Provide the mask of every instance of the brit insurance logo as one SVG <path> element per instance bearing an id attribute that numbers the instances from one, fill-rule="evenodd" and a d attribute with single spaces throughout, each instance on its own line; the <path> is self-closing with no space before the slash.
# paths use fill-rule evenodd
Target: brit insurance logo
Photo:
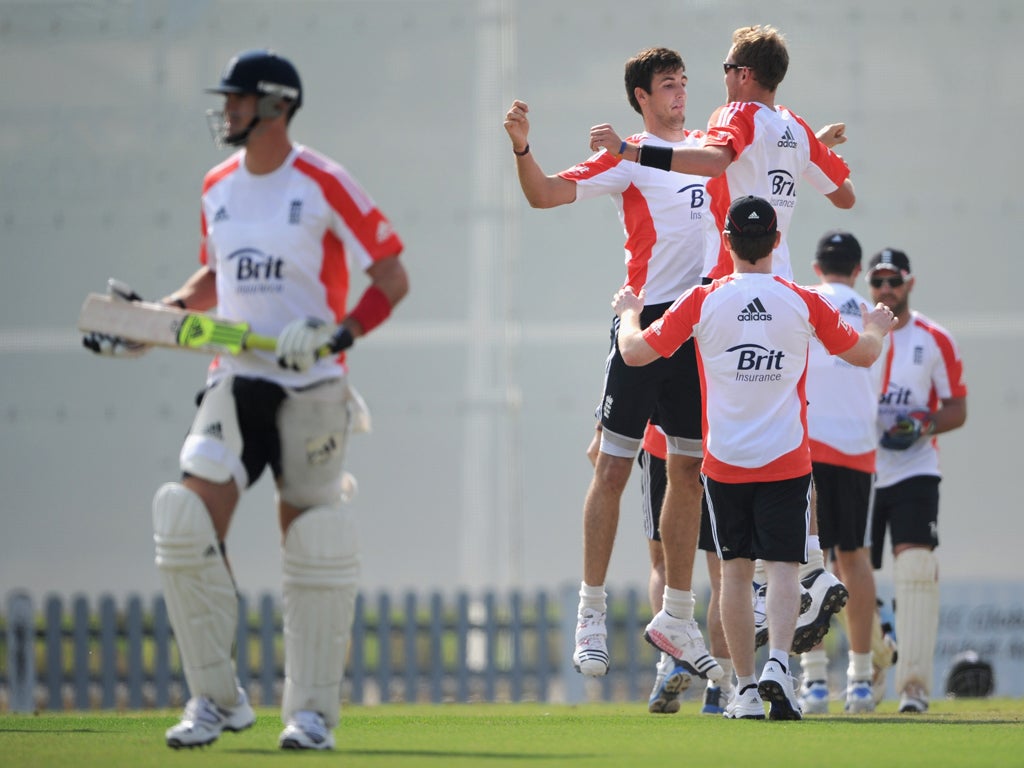
<path id="1" fill-rule="evenodd" d="M 226 260 L 235 268 L 236 288 L 237 293 L 253 294 L 260 293 L 275 293 L 283 290 L 283 259 L 254 248 L 242 248 L 230 254 Z"/>
<path id="2" fill-rule="evenodd" d="M 777 143 L 777 146 L 781 148 L 789 148 L 794 149 L 797 147 L 797 143 L 791 131 L 790 127 L 787 127 Z"/>
<path id="3" fill-rule="evenodd" d="M 779 168 L 768 171 L 768 179 L 771 191 L 771 197 L 769 201 L 775 207 L 793 208 L 795 204 L 796 190 L 796 181 L 793 175 L 787 170 Z"/>
<path id="4" fill-rule="evenodd" d="M 782 377 L 782 362 L 785 354 L 780 350 L 771 350 L 761 345 L 751 343 L 734 346 L 725 351 L 738 353 L 737 358 L 735 381 L 744 382 L 773 382 L 780 381 Z"/>
<path id="5" fill-rule="evenodd" d="M 692 220 L 700 220 L 702 217 L 702 211 L 706 206 L 706 190 L 704 184 L 691 184 L 677 190 L 677 194 L 689 194 L 690 200 L 690 211 L 689 218 Z"/>
<path id="6" fill-rule="evenodd" d="M 751 302 L 738 313 L 737 320 L 742 322 L 751 321 L 772 321 L 772 315 L 768 312 L 759 298 L 755 297 Z"/>

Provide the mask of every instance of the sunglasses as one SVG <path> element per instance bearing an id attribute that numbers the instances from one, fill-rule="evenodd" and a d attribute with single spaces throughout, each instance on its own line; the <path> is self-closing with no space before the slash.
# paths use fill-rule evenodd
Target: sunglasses
<path id="1" fill-rule="evenodd" d="M 727 62 L 723 62 L 723 70 L 726 75 L 730 70 L 749 69 L 746 65 L 741 65 L 733 63 Z"/>
<path id="2" fill-rule="evenodd" d="M 879 289 L 885 286 L 892 288 L 897 288 L 902 286 L 905 282 L 904 276 L 899 275 L 888 277 L 871 277 L 869 280 L 871 287 L 875 289 Z"/>

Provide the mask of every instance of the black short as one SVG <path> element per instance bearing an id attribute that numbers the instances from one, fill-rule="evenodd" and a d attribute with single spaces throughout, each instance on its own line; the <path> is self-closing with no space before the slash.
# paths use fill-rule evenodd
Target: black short
<path id="1" fill-rule="evenodd" d="M 642 496 L 642 516 L 645 536 L 651 541 L 660 541 L 660 514 L 664 499 L 667 486 L 667 473 L 666 460 L 653 455 L 642 449 L 636 458 L 641 471 L 640 477 Z"/>
<path id="2" fill-rule="evenodd" d="M 617 317 L 613 322 L 611 332 L 611 346 L 606 365 L 604 388 L 598 415 L 603 427 L 614 433 L 638 440 L 642 438 L 648 421 L 656 413 L 656 422 L 667 435 L 700 441 L 702 426 L 700 382 L 693 339 L 687 340 L 671 358 L 659 357 L 648 365 L 630 367 L 622 359 L 616 342 L 619 322 Z M 645 328 L 663 315 L 671 303 L 646 306 L 641 313 L 641 327 Z"/>
<path id="3" fill-rule="evenodd" d="M 823 551 L 835 547 L 845 552 L 851 552 L 869 546 L 866 534 L 873 504 L 873 474 L 827 463 L 816 462 L 811 466 L 816 497 L 816 513 L 820 543 Z"/>
<path id="4" fill-rule="evenodd" d="M 660 541 L 660 514 L 667 486 L 667 461 L 642 450 L 637 459 L 641 472 L 642 507 L 644 533 L 649 540 Z M 706 498 L 702 493 L 702 504 L 699 539 L 698 546 L 700 550 L 717 553 Z"/>
<path id="5" fill-rule="evenodd" d="M 872 542 L 871 547 L 872 565 L 877 569 L 882 567 L 886 530 L 888 529 L 893 547 L 902 544 L 920 544 L 934 548 L 938 546 L 937 524 L 940 477 L 923 475 L 909 478 L 888 487 L 875 489 L 874 506 L 871 527 Z"/>
<path id="6" fill-rule="evenodd" d="M 771 482 L 733 483 L 720 483 L 708 477 L 704 477 L 705 491 L 719 557 L 724 560 L 739 558 L 760 559 L 776 562 L 806 562 L 809 525 L 811 474 L 795 478 Z"/>

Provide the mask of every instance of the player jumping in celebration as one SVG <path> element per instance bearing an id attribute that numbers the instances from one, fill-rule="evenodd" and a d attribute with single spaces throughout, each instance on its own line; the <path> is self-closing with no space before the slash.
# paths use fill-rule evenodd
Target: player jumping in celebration
<path id="1" fill-rule="evenodd" d="M 223 316 L 250 323 L 256 333 L 278 337 L 277 350 L 219 357 L 212 363 L 194 422 L 180 452 L 181 480 L 162 485 L 152 502 L 156 561 L 190 693 L 181 721 L 166 732 L 166 743 L 175 749 L 213 743 L 222 732 L 248 729 L 256 719 L 245 692 L 238 684 L 231 652 L 238 622 L 237 590 L 226 556 L 225 538 L 241 493 L 255 483 L 268 465 L 274 475 L 282 548 L 285 673 L 279 746 L 284 749 L 331 749 L 339 718 L 341 685 L 356 595 L 360 556 L 352 510 L 343 503 L 344 454 L 357 400 L 349 385 L 344 353 L 320 355 L 326 344 L 339 353 L 381 324 L 408 291 L 408 278 L 399 257 L 403 245 L 386 218 L 342 166 L 289 138 L 289 125 L 304 98 L 298 72 L 288 60 L 268 50 L 252 50 L 233 57 L 212 93 L 223 95 L 223 109 L 210 112 L 216 142 L 238 150 L 206 175 L 202 189 L 200 268 L 163 302 L 196 311 L 216 307 Z M 348 306 L 349 259 L 368 275 L 370 283 L 353 308 Z M 90 335 L 85 342 L 99 352 L 138 351 L 115 339 Z"/>
<path id="2" fill-rule="evenodd" d="M 657 408 L 659 424 L 668 437 L 668 487 L 664 502 L 661 530 L 663 548 L 680 552 L 666 578 L 674 587 L 664 589 L 659 648 L 663 652 L 651 711 L 676 711 L 662 705 L 666 694 L 674 698 L 689 682 L 690 673 L 718 681 L 724 671 L 708 653 L 694 615 L 692 577 L 700 515 L 699 465 L 701 458 L 700 385 L 692 343 L 681 346 L 676 354 L 641 372 L 624 364 L 614 342 L 607 360 L 599 417 L 601 424 L 600 446 L 583 510 L 583 569 L 573 663 L 583 675 L 600 676 L 608 672 L 605 581 L 618 523 L 621 499 L 649 419 Z M 700 282 L 708 237 L 715 237 L 703 177 L 663 172 L 621 160 L 618 145 L 554 176 L 544 174 L 529 144 L 529 106 L 516 100 L 505 115 L 504 126 L 510 138 L 523 194 L 534 208 L 549 208 L 603 195 L 612 196 L 625 232 L 626 284 L 648 299 L 640 322 L 645 326 L 661 315 L 682 292 Z M 662 47 L 642 51 L 625 63 L 626 98 L 643 119 L 644 131 L 630 138 L 639 145 L 657 147 L 671 153 L 675 147 L 697 147 L 701 135 L 684 129 L 687 77 L 680 54 Z"/>
<path id="3" fill-rule="evenodd" d="M 899 711 L 913 714 L 928 710 L 939 615 L 938 562 L 933 550 L 938 546 L 937 523 L 941 474 L 936 436 L 963 426 L 967 417 L 967 388 L 963 378 L 963 364 L 956 344 L 949 332 L 921 313 L 909 309 L 909 298 L 915 284 L 908 256 L 901 250 L 885 249 L 871 257 L 868 275 L 871 298 L 891 307 L 897 322 L 892 336 L 887 388 L 880 399 L 877 424 L 882 437 L 877 455 L 877 475 L 872 533 L 872 559 L 875 569 L 882 566 L 885 537 L 888 528 L 894 557 L 893 573 L 896 613 L 896 635 L 899 645 L 895 674 L 895 687 L 900 696 Z"/>
<path id="4" fill-rule="evenodd" d="M 734 273 L 684 293 L 662 317 L 643 330 L 638 322 L 644 299 L 626 285 L 612 301 L 621 322 L 618 343 L 625 363 L 642 367 L 662 356 L 670 356 L 686 339 L 695 338 L 703 391 L 705 492 L 722 567 L 721 603 L 722 619 L 737 678 L 737 695 L 726 707 L 727 718 L 764 719 L 763 698 L 771 701 L 771 719 L 801 719 L 801 713 L 789 673 L 789 656 L 800 606 L 799 563 L 805 560 L 810 516 L 811 459 L 806 420 L 805 382 L 809 341 L 816 336 L 827 350 L 853 365 L 869 366 L 877 359 L 893 316 L 881 303 L 873 310 L 862 307 L 863 331 L 858 334 L 823 297 L 772 274 L 772 251 L 780 239 L 774 207 L 764 198 L 749 196 L 736 199 L 729 209 L 724 234 L 734 262 Z M 754 676 L 754 617 L 750 589 L 756 559 L 763 559 L 770 586 L 766 598 L 769 656 L 759 679 Z M 754 318 L 744 314 L 748 307 L 757 307 Z"/>

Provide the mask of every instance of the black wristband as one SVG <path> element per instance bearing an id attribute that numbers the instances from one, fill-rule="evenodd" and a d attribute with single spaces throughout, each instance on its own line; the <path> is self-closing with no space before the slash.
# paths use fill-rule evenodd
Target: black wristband
<path id="1" fill-rule="evenodd" d="M 643 166 L 652 167 L 666 171 L 670 171 L 673 157 L 673 149 L 669 147 L 665 147 L 642 145 L 638 151 L 638 163 Z"/>
<path id="2" fill-rule="evenodd" d="M 517 156 L 521 157 L 527 155 L 530 151 L 530 146 L 528 142 L 522 151 L 518 151 L 513 148 L 513 153 Z"/>
<path id="3" fill-rule="evenodd" d="M 334 334 L 329 342 L 330 349 L 334 352 L 339 352 L 351 347 L 354 343 L 355 339 L 350 329 L 346 326 L 341 326 Z"/>

